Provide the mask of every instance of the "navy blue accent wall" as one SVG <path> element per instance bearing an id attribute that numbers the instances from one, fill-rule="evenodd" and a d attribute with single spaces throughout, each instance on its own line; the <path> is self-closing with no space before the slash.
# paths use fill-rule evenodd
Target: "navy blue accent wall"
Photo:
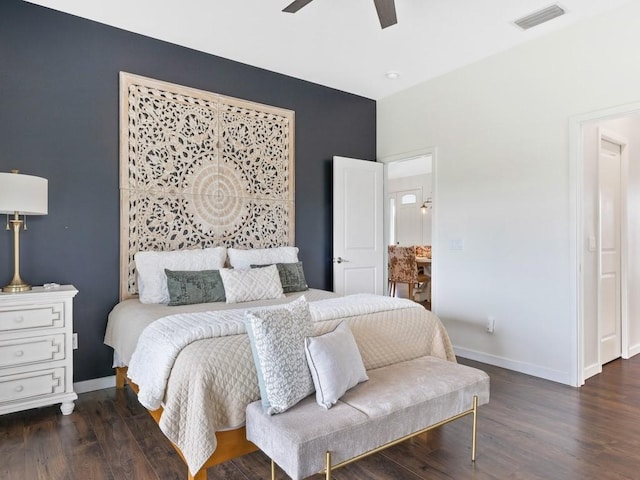
<path id="1" fill-rule="evenodd" d="M 74 304 L 75 331 L 79 333 L 79 348 L 75 353 L 75 382 L 110 375 L 112 350 L 102 344 L 108 312 L 118 301 L 119 264 L 118 111 L 118 71 L 124 71 L 296 111 L 296 240 L 311 287 L 332 289 L 331 268 L 331 157 L 337 155 L 374 160 L 376 144 L 376 103 L 371 100 L 121 30 L 17 0 L 1 0 L 0 5 L 0 172 L 18 168 L 21 172 L 49 179 L 49 215 L 29 218 L 29 229 L 21 235 L 21 272 L 24 280 L 35 285 L 51 282 L 75 284 L 79 291 Z M 13 272 L 12 235 L 2 230 L 0 234 L 0 286 L 9 282 Z"/>

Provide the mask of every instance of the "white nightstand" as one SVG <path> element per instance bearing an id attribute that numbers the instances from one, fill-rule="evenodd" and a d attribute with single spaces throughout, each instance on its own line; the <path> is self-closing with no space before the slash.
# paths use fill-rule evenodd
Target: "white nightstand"
<path id="1" fill-rule="evenodd" d="M 48 289 L 41 287 L 35 287 L 30 291 L 18 293 L 0 293 L 0 414 L 60 403 L 62 414 L 67 415 L 72 413 L 77 396 L 73 390 L 72 334 L 73 330 L 73 298 L 78 292 L 71 284 Z"/>

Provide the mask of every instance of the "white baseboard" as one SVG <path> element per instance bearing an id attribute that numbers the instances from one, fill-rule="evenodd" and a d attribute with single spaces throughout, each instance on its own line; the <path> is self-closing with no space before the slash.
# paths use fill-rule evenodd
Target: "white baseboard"
<path id="1" fill-rule="evenodd" d="M 115 375 L 111 376 L 103 377 L 74 383 L 74 390 L 76 394 L 84 393 L 92 391 L 115 387 Z"/>
<path id="2" fill-rule="evenodd" d="M 584 368 L 584 380 L 588 380 L 587 379 L 599 374 L 602 372 L 602 367 L 600 364 L 596 363 L 591 365 Z"/>
<path id="3" fill-rule="evenodd" d="M 493 355 L 464 348 L 454 346 L 455 354 L 461 357 L 500 367 L 567 385 L 572 385 L 572 380 L 569 372 L 562 372 L 531 364 Z"/>
<path id="4" fill-rule="evenodd" d="M 640 344 L 635 344 L 637 345 L 630 346 L 629 349 L 629 354 L 628 358 L 630 358 L 640 353 Z"/>

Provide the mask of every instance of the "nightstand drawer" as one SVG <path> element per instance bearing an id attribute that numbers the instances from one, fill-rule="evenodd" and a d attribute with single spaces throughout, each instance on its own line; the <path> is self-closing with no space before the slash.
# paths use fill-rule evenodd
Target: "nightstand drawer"
<path id="1" fill-rule="evenodd" d="M 65 346 L 64 342 L 65 338 L 64 334 L 37 337 L 31 337 L 8 341 L 0 341 L 0 368 L 32 363 L 38 362 L 60 360 L 65 358 Z"/>
<path id="2" fill-rule="evenodd" d="M 0 332 L 5 331 L 11 331 L 41 328 L 56 328 L 64 326 L 63 303 L 51 304 L 24 306 L 14 309 L 8 309 L 0 311 Z"/>
<path id="3" fill-rule="evenodd" d="M 65 367 L 30 372 L 4 377 L 0 377 L 0 403 L 8 402 L 27 399 L 33 397 L 44 396 L 64 392 L 65 384 L 64 378 L 65 372 Z"/>

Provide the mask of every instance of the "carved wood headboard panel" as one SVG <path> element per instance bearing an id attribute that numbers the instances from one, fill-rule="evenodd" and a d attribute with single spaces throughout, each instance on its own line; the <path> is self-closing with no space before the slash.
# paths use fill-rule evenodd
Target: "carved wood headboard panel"
<path id="1" fill-rule="evenodd" d="M 260 248 L 294 244 L 294 112 L 121 72 L 120 77 L 120 206 L 121 229 L 120 262 L 120 299 L 125 299 L 137 294 L 134 253 L 148 250 L 162 251 L 222 245 Z"/>

